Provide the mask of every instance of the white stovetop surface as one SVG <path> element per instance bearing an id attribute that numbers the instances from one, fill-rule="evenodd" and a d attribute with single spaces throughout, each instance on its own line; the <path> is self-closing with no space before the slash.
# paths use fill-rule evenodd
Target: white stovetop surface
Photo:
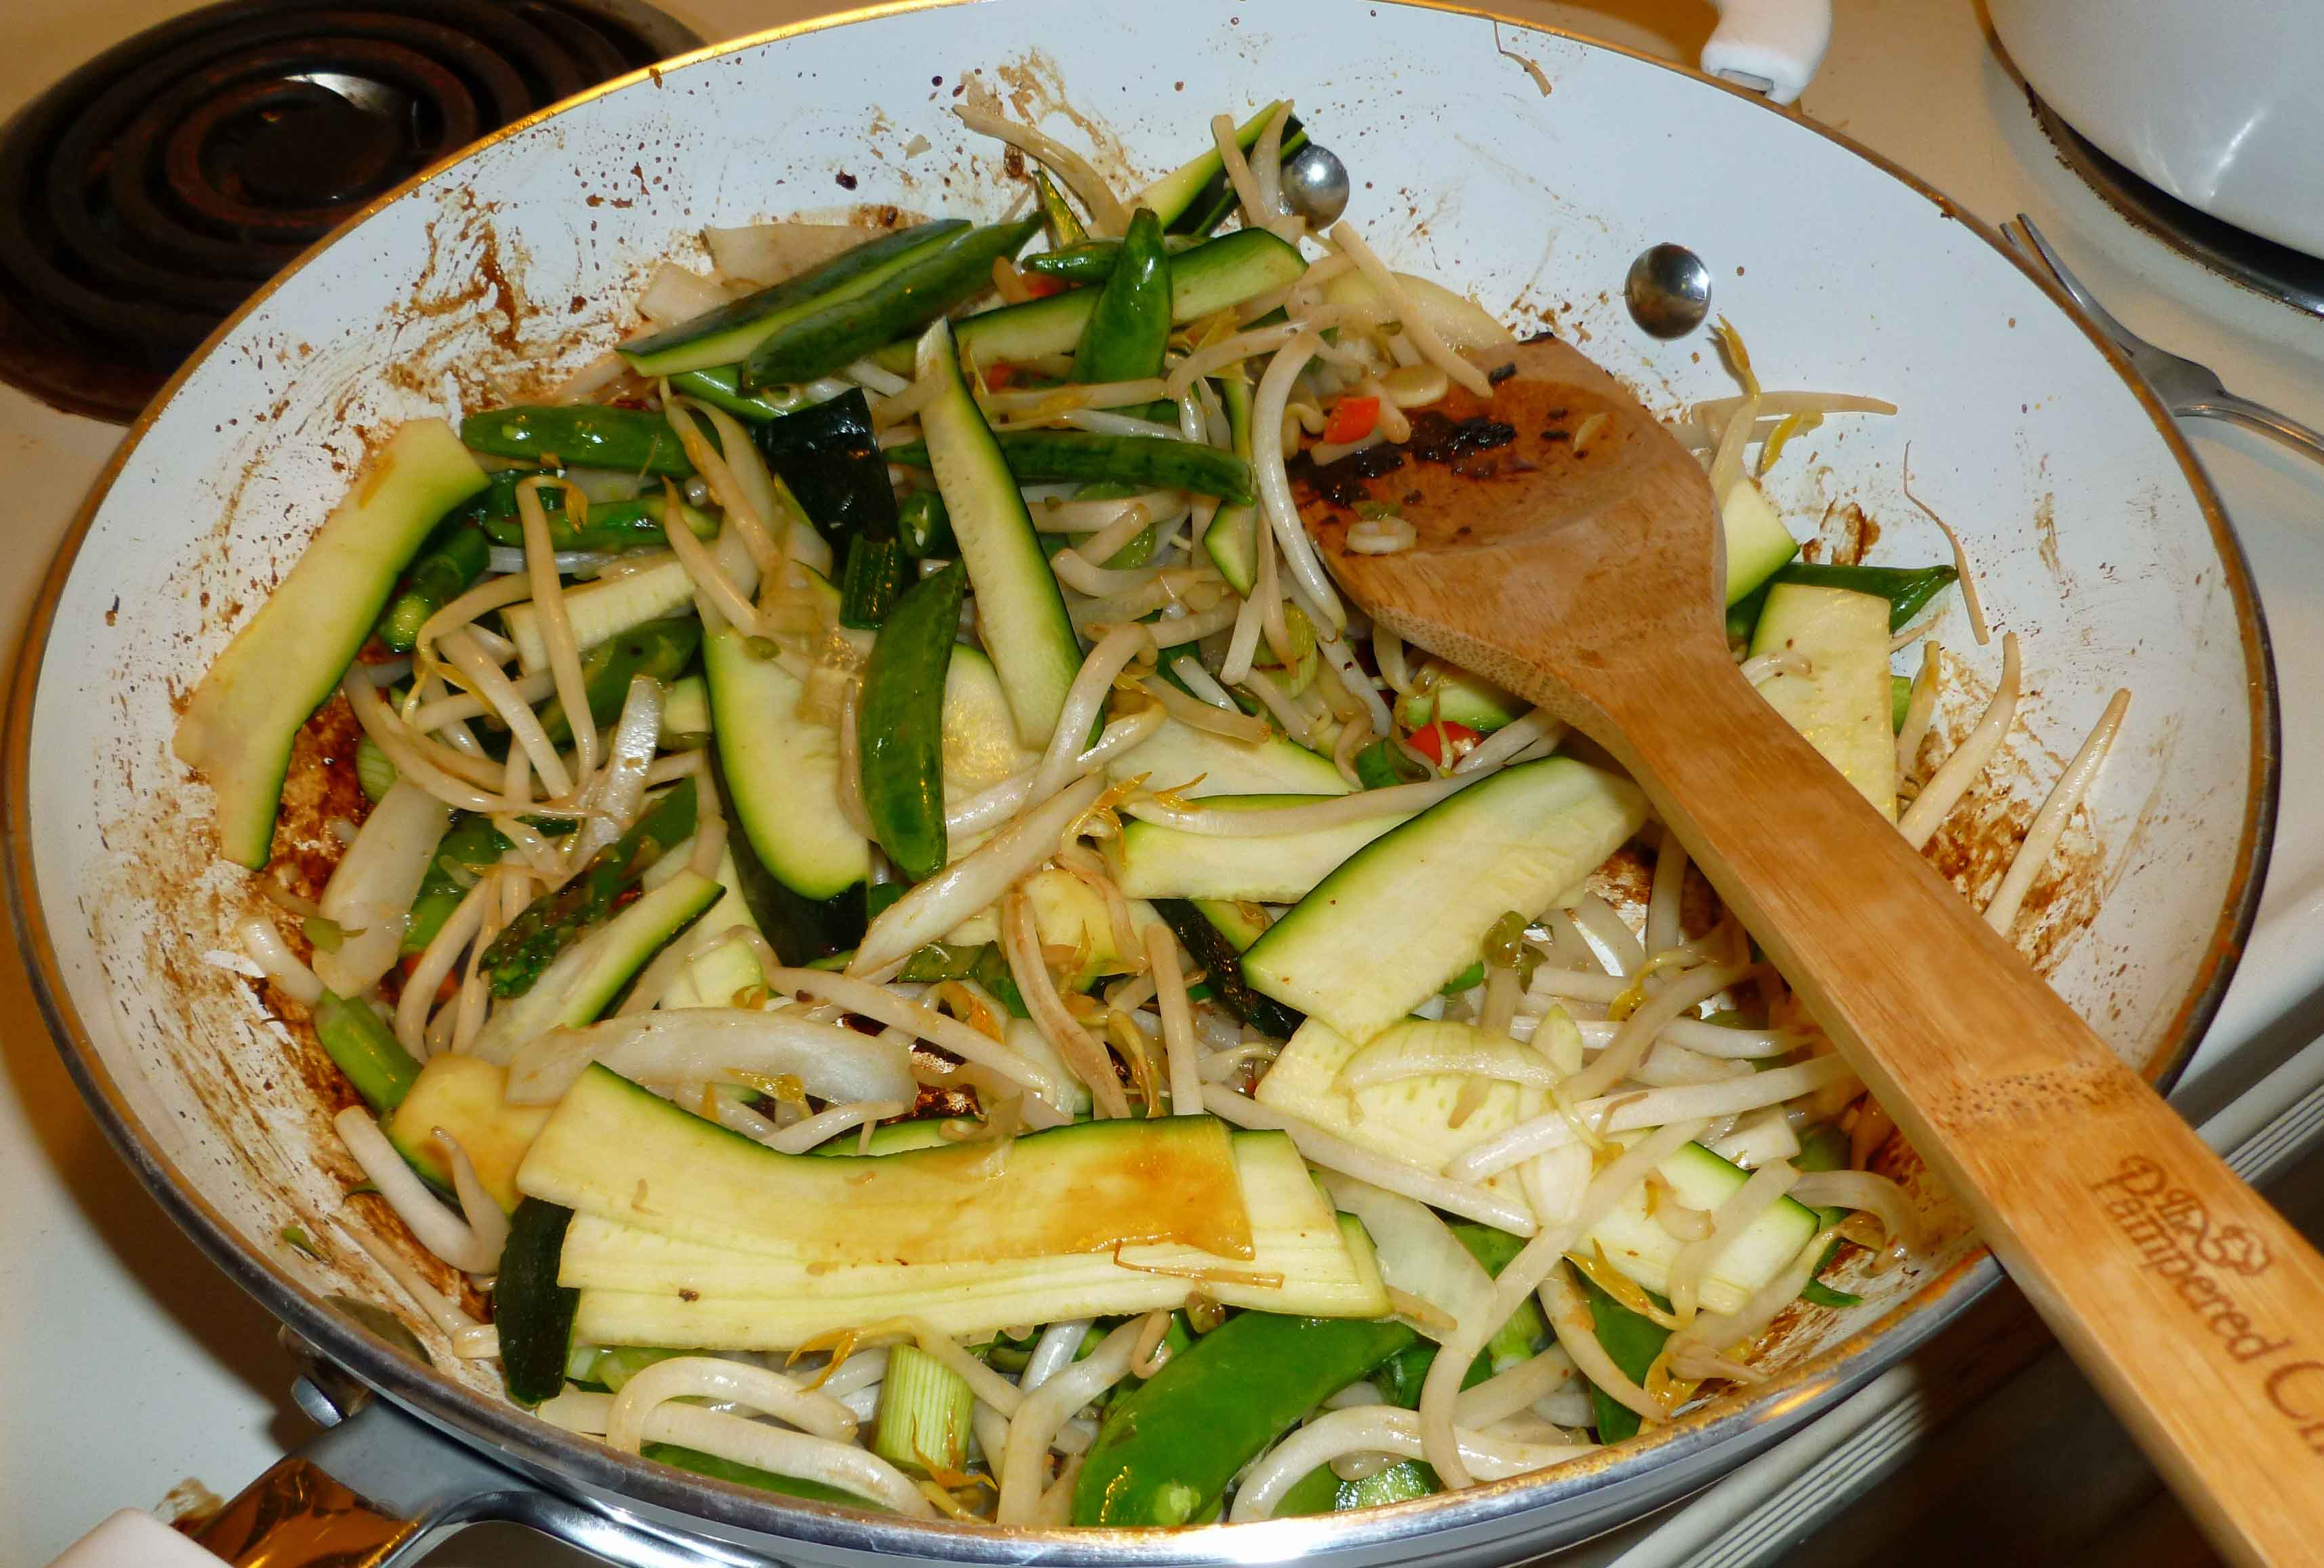
<path id="1" fill-rule="evenodd" d="M 41 1563 L 118 1506 L 149 1506 L 189 1475 L 230 1495 L 309 1430 L 286 1397 L 290 1370 L 263 1311 L 226 1285 L 134 1185 L 82 1109 L 47 1038 L 11 943 L 0 955 L 0 1563 Z M 2324 325 L 2215 279 L 2125 224 L 2059 165 L 1969 0 L 1840 0 L 1836 42 L 1803 107 L 1924 178 L 1990 223 L 2029 211 L 2101 300 L 2135 329 L 2214 365 L 2235 390 L 2324 428 Z M 2248 957 L 2192 1075 L 2226 1084 L 2253 1057 L 2276 1061 L 2324 1033 L 2324 471 L 2235 430 L 2199 422 L 2189 430 L 2238 526 L 2265 599 L 2283 691 L 2283 798 L 2273 871 Z M 115 428 L 60 415 L 0 387 L 0 493 L 12 497 L 13 542 L 0 556 L 0 645 L 13 650 L 48 557 L 118 436 Z M 12 0 L 0 70 L 0 117 L 117 39 L 191 7 L 189 0 Z M 1499 0 L 1503 10 L 1672 57 L 1692 58 L 1710 23 L 1709 8 L 1677 0 L 1582 1 Z M 730 36 L 828 9 L 809 0 L 664 0 L 707 38 Z M 430 1560 L 443 1564 L 577 1562 L 497 1532 L 471 1536 Z"/>

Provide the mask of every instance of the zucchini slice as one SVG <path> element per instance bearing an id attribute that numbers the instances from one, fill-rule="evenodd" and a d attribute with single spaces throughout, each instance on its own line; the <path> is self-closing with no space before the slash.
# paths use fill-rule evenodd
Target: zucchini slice
<path id="1" fill-rule="evenodd" d="M 539 1200 L 526 1199 L 516 1207 L 499 1267 L 494 1298 L 503 1372 L 510 1397 L 521 1405 L 534 1406 L 562 1392 L 579 1293 L 558 1284 L 559 1259 L 573 1212 Z"/>
<path id="2" fill-rule="evenodd" d="M 1452 1116 L 1470 1077 L 1452 1073 L 1414 1076 L 1372 1084 L 1351 1093 L 1337 1082 L 1341 1072 L 1362 1047 L 1321 1022 L 1311 1019 L 1299 1028 L 1258 1085 L 1254 1095 L 1262 1104 L 1307 1120 L 1366 1148 L 1430 1172 L 1440 1171 L 1450 1159 L 1550 1108 L 1549 1092 L 1537 1087 L 1493 1081 L 1473 1110 L 1455 1126 Z M 1456 1056 L 1481 1042 L 1471 1025 L 1410 1019 L 1382 1032 L 1379 1040 L 1408 1038 L 1440 1055 Z M 1513 1179 L 1496 1176 L 1487 1185 L 1514 1185 Z"/>
<path id="3" fill-rule="evenodd" d="M 1177 898 L 1293 904 L 1359 850 L 1408 819 L 1411 813 L 1380 815 L 1336 826 L 1291 834 L 1231 837 L 1177 829 L 1136 819 L 1125 821 L 1120 845 L 1119 882 L 1125 895 L 1141 898 Z M 1205 797 L 1201 803 L 1207 810 L 1260 811 L 1315 804 L 1330 797 L 1251 795 Z"/>
<path id="4" fill-rule="evenodd" d="M 1041 226 L 1036 216 L 1015 222 L 953 233 L 936 244 L 910 252 L 868 286 L 816 301 L 802 312 L 785 320 L 753 346 L 742 369 L 741 387 L 754 394 L 828 375 L 878 348 L 893 337 L 918 330 L 931 320 L 991 288 L 994 263 L 1013 256 Z"/>
<path id="5" fill-rule="evenodd" d="M 1270 923 L 1266 911 L 1250 903 L 1203 899 L 1190 900 L 1195 909 L 1210 926 L 1224 937 L 1237 955 L 1244 951 L 1265 932 Z"/>
<path id="6" fill-rule="evenodd" d="M 1042 752 L 1018 739 L 1004 688 L 991 659 L 981 650 L 965 643 L 954 645 L 945 675 L 942 742 L 944 781 L 948 807 L 957 807 L 973 796 L 1023 770 L 1038 765 Z"/>
<path id="7" fill-rule="evenodd" d="M 688 749 L 706 742 L 712 725 L 706 680 L 700 674 L 690 674 L 670 683 L 665 693 L 659 742 L 664 750 Z"/>
<path id="8" fill-rule="evenodd" d="M 702 650 L 716 739 L 716 763 L 734 806 L 736 820 L 761 863 L 785 885 L 808 899 L 826 900 L 870 876 L 869 842 L 850 824 L 839 803 L 839 739 L 837 730 L 808 721 L 799 713 L 805 686 L 774 659 L 756 657 L 740 631 L 730 624 L 705 637 Z"/>
<path id="9" fill-rule="evenodd" d="M 1760 695 L 1843 774 L 1888 821 L 1895 820 L 1896 755 L 1889 659 L 1889 602 L 1884 598 L 1839 588 L 1778 581 L 1769 591 L 1751 643 L 1753 656 L 1792 650 L 1806 658 L 1808 671 L 1777 673 L 1757 686 Z"/>
<path id="10" fill-rule="evenodd" d="M 1203 545 L 1219 571 L 1239 594 L 1250 595 L 1257 574 L 1258 548 L 1257 530 L 1262 524 L 1256 500 L 1222 504 L 1203 537 Z M 1234 455 L 1247 463 L 1252 458 L 1251 432 L 1252 386 L 1240 373 L 1219 381 Z"/>
<path id="11" fill-rule="evenodd" d="M 1171 789 L 1188 800 L 1222 795 L 1279 795 L 1343 796 L 1352 789 L 1329 760 L 1282 736 L 1254 743 L 1240 742 L 1165 717 L 1151 737 L 1109 764 L 1109 776 L 1117 781 L 1144 775 L 1152 789 Z"/>
<path id="12" fill-rule="evenodd" d="M 1436 720 L 1466 726 L 1480 735 L 1491 733 L 1524 715 L 1532 706 L 1524 699 L 1470 672 L 1442 660 L 1431 659 L 1425 665 L 1410 693 L 1398 699 L 1395 717 L 1407 730 L 1417 730 Z"/>
<path id="13" fill-rule="evenodd" d="M 911 263 L 923 252 L 968 227 L 964 220 L 947 219 L 876 236 L 793 278 L 758 291 L 673 327 L 623 346 L 620 351 L 632 370 L 641 376 L 657 377 L 733 364 L 742 359 L 775 331 L 818 309 L 866 293 Z"/>
<path id="14" fill-rule="evenodd" d="M 1250 1258 L 1236 1260 L 1174 1242 L 1131 1243 L 1090 1250 L 907 1264 L 771 1256 L 676 1241 L 617 1217 L 582 1215 L 568 1236 L 560 1278 L 582 1291 L 576 1331 L 588 1341 L 785 1350 L 829 1331 L 904 1314 L 926 1318 L 944 1333 L 979 1334 L 1012 1324 L 1134 1312 L 1183 1302 L 1190 1282 L 1178 1269 L 1202 1269 L 1202 1289 L 1224 1304 L 1315 1316 L 1381 1316 L 1388 1310 L 1369 1241 L 1358 1222 L 1333 1213 L 1287 1139 L 1279 1134 L 1237 1133 L 1228 1144 L 1240 1204 L 1250 1216 Z M 866 1167 L 981 1153 L 954 1148 L 865 1158 L 799 1157 L 835 1184 L 862 1183 Z M 1175 1204 L 1176 1173 L 1164 1165 L 1148 1169 L 1142 1181 Z M 1063 1131 L 1206 1120 L 1182 1116 L 1153 1123 L 1093 1123 Z M 1019 1139 L 1014 1158 L 1059 1132 Z"/>
<path id="15" fill-rule="evenodd" d="M 1127 1314 L 1180 1305 L 1196 1287 L 1222 1305 L 1315 1318 L 1375 1318 L 1390 1310 L 1366 1232 L 1352 1217 L 1340 1217 L 1311 1241 L 1277 1246 L 1270 1235 L 1249 1260 L 1230 1260 L 1192 1249 L 1157 1246 L 1124 1247 L 1118 1264 L 1111 1251 L 1056 1255 L 991 1264 L 914 1267 L 838 1266 L 811 1276 L 798 1265 L 779 1294 L 734 1295 L 689 1287 L 650 1292 L 582 1287 L 575 1331 L 587 1340 L 650 1341 L 660 1345 L 785 1351 L 838 1330 L 899 1314 L 918 1316 L 954 1337 L 982 1334 L 1019 1323 Z M 1177 1271 L 1197 1270 L 1198 1287 Z"/>
<path id="16" fill-rule="evenodd" d="M 1730 1313 L 1789 1265 L 1815 1234 L 1820 1223 L 1814 1212 L 1785 1197 L 1726 1244 L 1708 1261 L 1700 1278 L 1698 1298 L 1703 1310 Z M 1646 1192 L 1641 1184 L 1588 1234 L 1581 1250 L 1586 1254 L 1590 1241 L 1602 1245 L 1609 1260 L 1627 1276 L 1656 1295 L 1666 1295 L 1670 1269 L 1683 1244 L 1647 1212 Z M 1673 1190 L 1672 1202 L 1711 1213 L 1748 1179 L 1748 1173 L 1697 1143 L 1683 1144 L 1657 1167 Z"/>
<path id="17" fill-rule="evenodd" d="M 1631 782 L 1571 760 L 1554 757 L 1507 769 L 1465 789 L 1366 846 L 1326 878 L 1243 955 L 1244 970 L 1253 988 L 1314 1018 L 1361 1043 L 1397 1021 L 1476 958 L 1486 932 L 1508 910 L 1536 916 L 1640 829 L 1647 814 L 1644 797 Z"/>
<path id="18" fill-rule="evenodd" d="M 1745 477 L 1733 487 L 1720 508 L 1726 576 L 1725 604 L 1731 606 L 1749 595 L 1796 556 L 1800 548 L 1756 481 Z"/>
<path id="19" fill-rule="evenodd" d="M 782 1266 L 859 1264 L 898 1267 L 989 1262 L 1143 1243 L 1194 1246 L 1223 1257 L 1249 1257 L 1251 1233 L 1226 1127 L 1205 1116 L 1087 1122 L 1017 1139 L 999 1162 L 989 1148 L 964 1145 L 848 1162 L 781 1154 L 686 1111 L 595 1065 L 563 1096 L 519 1170 L 520 1190 L 677 1242 Z"/>
<path id="20" fill-rule="evenodd" d="M 1296 249 L 1266 230 L 1240 230 L 1176 254 L 1171 259 L 1173 324 L 1183 325 L 1296 281 L 1307 266 Z M 1072 291 L 970 316 L 956 323 L 954 330 L 958 353 L 978 366 L 1019 363 L 1073 354 L 1096 302 L 1096 290 Z"/>
<path id="21" fill-rule="evenodd" d="M 1193 159 L 1143 188 L 1129 202 L 1130 208 L 1145 208 L 1154 209 L 1167 228 L 1196 207 L 1199 198 L 1215 184 L 1222 184 L 1225 178 L 1222 157 L 1213 144 Z M 1282 104 L 1279 99 L 1266 105 L 1237 128 L 1235 136 L 1238 146 L 1248 154 Z M 1291 127 L 1286 125 L 1285 135 L 1288 140 Z"/>
<path id="22" fill-rule="evenodd" d="M 1082 661 L 1082 648 L 1015 480 L 964 380 L 950 327 L 940 320 L 919 340 L 918 375 L 940 377 L 944 388 L 923 410 L 922 421 L 932 472 L 944 502 L 974 593 L 981 638 L 1001 678 L 1018 735 L 1029 747 L 1046 746 Z"/>
<path id="23" fill-rule="evenodd" d="M 280 797 L 295 736 L 310 714 L 328 697 L 375 623 L 400 576 L 447 511 L 487 488 L 487 476 L 446 422 L 429 418 L 401 426 L 303 550 L 293 567 L 202 677 L 176 727 L 171 747 L 180 760 L 203 774 L 214 793 L 222 853 L 254 871 L 267 864 Z"/>
<path id="24" fill-rule="evenodd" d="M 549 1107 L 505 1103 L 506 1067 L 471 1055 L 446 1052 L 432 1057 L 423 1065 L 404 1099 L 381 1126 L 407 1163 L 443 1192 L 453 1190 L 453 1176 L 433 1133 L 439 1128 L 452 1133 L 469 1158 L 481 1183 L 504 1211 L 513 1211 L 521 1200 L 514 1181 L 516 1170 L 548 1115 Z"/>

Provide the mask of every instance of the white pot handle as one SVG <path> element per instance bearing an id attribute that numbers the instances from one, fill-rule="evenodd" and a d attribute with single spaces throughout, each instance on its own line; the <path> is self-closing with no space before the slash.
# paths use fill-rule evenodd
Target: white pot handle
<path id="1" fill-rule="evenodd" d="M 1775 104 L 1790 104 L 1795 100 L 1817 70 L 1829 43 L 1832 28 L 1831 0 L 1711 0 L 1720 14 L 1720 21 L 1703 48 L 1700 64 L 1704 72 L 1763 93 Z"/>

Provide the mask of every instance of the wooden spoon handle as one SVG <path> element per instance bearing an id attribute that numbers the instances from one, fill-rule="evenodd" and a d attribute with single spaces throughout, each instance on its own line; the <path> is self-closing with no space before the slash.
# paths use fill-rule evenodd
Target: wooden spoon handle
<path id="1" fill-rule="evenodd" d="M 1654 679 L 1605 702 L 1607 744 L 1631 770 L 1719 892 L 1759 939 L 1880 1102 L 1965 1204 L 1988 1245 L 2224 1553 L 2248 1563 L 2314 1563 L 2324 1544 L 2324 1259 L 2237 1176 L 2058 997 L 1936 871 L 1721 659 L 1673 658 Z"/>

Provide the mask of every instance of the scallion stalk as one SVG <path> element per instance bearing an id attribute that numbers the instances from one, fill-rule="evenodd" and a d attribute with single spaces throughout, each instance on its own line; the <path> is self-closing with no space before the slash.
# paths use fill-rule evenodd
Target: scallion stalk
<path id="1" fill-rule="evenodd" d="M 964 1462 L 974 1395 L 969 1384 L 956 1372 L 914 1345 L 893 1346 L 882 1384 L 872 1447 L 875 1453 L 912 1473 L 956 1473 Z"/>

